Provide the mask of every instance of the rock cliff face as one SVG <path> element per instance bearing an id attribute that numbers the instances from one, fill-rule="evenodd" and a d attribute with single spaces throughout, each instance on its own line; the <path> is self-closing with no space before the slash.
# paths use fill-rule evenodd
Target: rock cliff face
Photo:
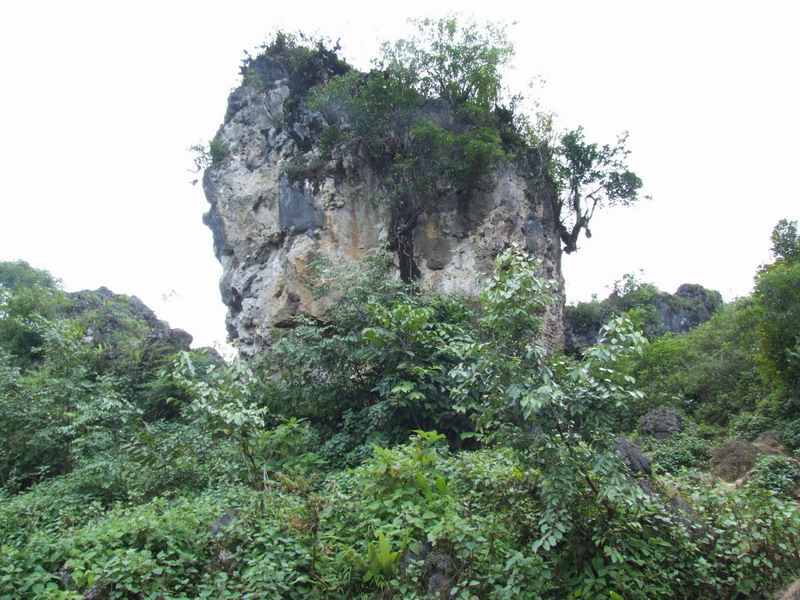
<path id="1" fill-rule="evenodd" d="M 329 160 L 322 159 L 319 136 L 327 124 L 323 115 L 306 107 L 308 85 L 336 74 L 322 66 L 303 87 L 297 85 L 296 75 L 283 63 L 268 60 L 260 65 L 258 84 L 246 81 L 230 95 L 226 117 L 214 141 L 223 151 L 206 171 L 202 183 L 211 208 L 203 219 L 213 232 L 215 252 L 223 267 L 221 294 L 228 308 L 227 329 L 244 354 L 254 354 L 269 344 L 271 328 L 289 326 L 296 314 L 322 318 L 328 306 L 311 297 L 309 264 L 319 250 L 340 264 L 356 260 L 391 245 L 393 221 L 379 170 L 369 158 L 352 153 Z M 393 246 L 397 276 L 403 268 L 434 289 L 471 295 L 479 290 L 479 275 L 492 272 L 495 256 L 512 243 L 541 259 L 543 275 L 557 282 L 559 291 L 546 316 L 543 337 L 549 347 L 563 347 L 563 288 L 560 264 L 561 250 L 553 208 L 553 187 L 548 181 L 533 175 L 539 171 L 530 158 L 500 163 L 479 187 L 454 191 L 417 215 L 401 246 Z"/>
<path id="2" fill-rule="evenodd" d="M 595 309 L 588 317 L 586 313 L 569 306 L 565 312 L 565 351 L 569 354 L 577 354 L 582 350 L 596 344 L 599 340 L 601 327 L 614 315 L 632 308 L 650 310 L 652 314 L 645 326 L 645 334 L 653 339 L 669 332 L 680 334 L 708 321 L 723 303 L 721 294 L 717 291 L 707 289 L 700 285 L 686 283 L 679 286 L 675 294 L 658 292 L 643 304 L 630 305 L 614 293 L 603 301 L 594 303 Z M 583 303 L 586 307 L 592 303 Z"/>
<path id="3" fill-rule="evenodd" d="M 667 330 L 676 333 L 682 333 L 709 320 L 715 311 L 722 307 L 722 298 L 720 292 L 713 290 L 709 290 L 700 285 L 687 283 L 679 286 L 674 295 L 662 294 L 655 298 L 655 309 L 657 313 L 663 320 Z"/>

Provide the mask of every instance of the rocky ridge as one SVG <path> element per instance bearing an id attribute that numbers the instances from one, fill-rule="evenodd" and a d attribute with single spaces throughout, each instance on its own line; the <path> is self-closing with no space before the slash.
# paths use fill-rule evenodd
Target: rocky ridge
<path id="1" fill-rule="evenodd" d="M 116 294 L 104 286 L 94 290 L 86 290 L 66 293 L 70 303 L 67 313 L 68 317 L 83 320 L 85 327 L 83 342 L 104 347 L 106 353 L 118 354 L 126 349 L 120 347 L 122 335 L 125 344 L 137 344 L 143 348 L 158 348 L 158 353 L 165 354 L 189 350 L 193 339 L 192 335 L 181 329 L 173 329 L 165 322 L 160 320 L 151 309 L 135 296 Z M 132 342 L 124 337 L 134 334 L 137 339 Z"/>

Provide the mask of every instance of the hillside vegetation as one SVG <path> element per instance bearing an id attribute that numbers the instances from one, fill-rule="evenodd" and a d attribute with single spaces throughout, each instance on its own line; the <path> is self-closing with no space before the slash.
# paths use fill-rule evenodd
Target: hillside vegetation
<path id="1" fill-rule="evenodd" d="M 379 259 L 343 274 L 321 263 L 320 276 L 338 299 L 332 324 L 301 323 L 278 340 L 272 353 L 258 361 L 224 363 L 199 350 L 157 357 L 148 354 L 142 327 L 112 303 L 77 318 L 50 275 L 21 263 L 2 264 L 2 462 L 0 598 L 436 598 L 765 598 L 797 573 L 800 518 L 791 496 L 800 481 L 796 464 L 782 454 L 761 461 L 738 490 L 701 475 L 715 446 L 728 437 L 750 440 L 764 429 L 781 429 L 787 446 L 798 447 L 796 338 L 782 355 L 774 352 L 772 319 L 787 319 L 780 289 L 798 265 L 793 257 L 780 257 L 759 274 L 756 295 L 726 306 L 709 322 L 682 336 L 668 335 L 647 344 L 625 316 L 614 317 L 604 330 L 602 342 L 577 359 L 545 354 L 534 339 L 549 283 L 536 277 L 531 261 L 512 250 L 498 258 L 497 270 L 475 302 L 430 294 L 387 277 Z M 700 424 L 661 443 L 642 439 L 653 460 L 653 478 L 646 458 L 619 440 L 650 407 L 674 405 Z M 87 338 L 87 323 L 105 319 L 113 341 L 100 346 Z"/>
<path id="2" fill-rule="evenodd" d="M 315 290 L 333 299 L 328 321 L 300 320 L 277 336 L 271 350 L 252 360 L 223 361 L 211 351 L 186 349 L 186 340 L 155 321 L 137 300 L 103 292 L 66 294 L 52 275 L 21 262 L 0 264 L 0 600 L 43 599 L 520 599 L 767 599 L 800 575 L 800 513 L 798 507 L 800 423 L 800 239 L 794 222 L 781 221 L 773 233 L 774 262 L 758 270 L 754 295 L 721 307 L 709 321 L 684 334 L 645 337 L 646 305 L 632 299 L 630 305 L 609 311 L 598 342 L 577 357 L 545 352 L 536 337 L 554 284 L 540 277 L 535 260 L 511 247 L 500 255 L 476 298 L 441 295 L 391 276 L 382 255 L 344 269 L 318 257 Z M 730 485 L 721 469 L 732 443 L 754 461 Z M 436 90 L 423 76 L 408 83 L 418 92 L 460 102 L 466 91 L 446 86 Z M 652 428 L 653 415 L 667 414 L 676 427 Z M 445 22 L 435 35 L 451 36 Z"/>

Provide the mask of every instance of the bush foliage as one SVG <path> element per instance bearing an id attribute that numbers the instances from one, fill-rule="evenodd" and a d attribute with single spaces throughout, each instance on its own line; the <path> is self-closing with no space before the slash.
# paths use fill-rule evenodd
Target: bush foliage
<path id="1" fill-rule="evenodd" d="M 550 284 L 538 276 L 536 263 L 513 249 L 498 257 L 497 269 L 475 302 L 437 295 L 387 277 L 381 256 L 345 271 L 319 261 L 319 291 L 334 296 L 334 319 L 326 325 L 302 323 L 279 338 L 267 360 L 210 363 L 201 353 L 182 353 L 150 375 L 174 391 L 173 411 L 147 422 L 133 392 L 84 340 L 79 323 L 56 319 L 42 329 L 41 363 L 4 362 L 1 397 L 15 419 L 2 445 L 8 473 L 0 497 L 0 598 L 220 598 L 431 598 L 764 598 L 795 573 L 800 524 L 796 508 L 772 493 L 785 494 L 795 477 L 792 463 L 774 458 L 762 464 L 745 490 L 729 491 L 696 478 L 684 469 L 702 466 L 711 435 L 696 429 L 652 451 L 663 490 L 653 494 L 626 470 L 616 451 L 617 416 L 624 405 L 645 402 L 623 367 L 636 361 L 645 339 L 621 316 L 608 324 L 602 342 L 579 360 L 545 353 L 535 340 Z M 666 492 L 689 501 L 692 509 L 676 509 Z M 133 358 L 116 353 L 116 362 Z"/>
<path id="2" fill-rule="evenodd" d="M 223 363 L 198 350 L 173 354 L 168 345 L 148 345 L 146 327 L 123 310 L 124 301 L 107 301 L 103 311 L 76 311 L 53 277 L 22 262 L 0 265 L 0 600 L 247 598 L 360 599 L 650 599 L 654 598 L 763 599 L 799 574 L 800 514 L 786 496 L 797 482 L 797 464 L 782 456 L 763 459 L 742 490 L 721 486 L 693 470 L 703 465 L 718 428 L 731 423 L 750 433 L 773 424 L 784 430 L 787 445 L 798 446 L 795 305 L 796 230 L 788 222 L 775 232 L 777 261 L 761 270 L 754 297 L 731 304 L 705 325 L 684 336 L 666 336 L 648 343 L 628 316 L 609 317 L 598 344 L 577 358 L 546 352 L 536 340 L 552 286 L 533 259 L 511 247 L 500 254 L 477 299 L 440 295 L 387 275 L 385 256 L 344 268 L 318 261 L 317 293 L 329 294 L 334 305 L 327 323 L 299 319 L 261 358 Z M 313 92 L 326 109 L 340 111 L 326 134 L 332 153 L 339 144 L 372 144 L 385 158 L 400 199 L 418 184 L 426 194 L 479 177 L 484 167 L 513 151 L 501 124 L 522 135 L 500 108 L 497 73 L 510 52 L 498 30 L 459 29 L 445 21 L 425 24 L 420 39 L 386 48 L 384 71 L 356 75 L 322 46 L 303 48 L 285 35 L 244 66 L 245 77 L 267 80 L 269 68 L 294 73 L 291 85 Z M 636 474 L 620 456 L 618 433 L 653 405 L 674 403 L 705 425 L 650 448 L 657 477 L 648 477 L 642 456 Z M 576 155 L 601 153 L 603 196 L 591 198 L 579 186 L 597 179 L 584 173 L 569 187 L 579 230 L 587 230 L 580 206 L 629 201 L 640 183 L 623 169 L 624 151 L 589 144 L 573 135 Z M 417 120 L 415 111 L 431 100 L 446 102 L 469 126 L 461 134 Z M 113 335 L 98 343 L 94 336 L 114 323 Z M 322 64 L 333 75 L 327 83 L 316 78 Z M 358 141 L 357 131 L 372 122 L 368 137 Z"/>

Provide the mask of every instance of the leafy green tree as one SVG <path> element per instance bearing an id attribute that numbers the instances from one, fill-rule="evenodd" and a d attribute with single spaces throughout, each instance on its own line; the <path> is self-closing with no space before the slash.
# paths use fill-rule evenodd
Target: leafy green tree
<path id="1" fill-rule="evenodd" d="M 38 318 L 52 319 L 67 306 L 68 301 L 60 288 L 60 282 L 46 271 L 33 268 L 23 260 L 14 262 L 0 262 L 0 347 L 9 352 L 9 358 L 24 366 L 30 365 L 37 357 L 39 348 L 44 340 L 38 332 L 34 322 Z"/>
<path id="2" fill-rule="evenodd" d="M 463 362 L 452 371 L 464 403 L 475 403 L 477 431 L 484 437 L 504 440 L 518 446 L 531 447 L 546 477 L 557 462 L 556 455 L 573 456 L 569 467 L 574 475 L 584 479 L 600 502 L 604 496 L 588 476 L 608 461 L 608 454 L 614 452 L 611 431 L 614 413 L 625 400 L 638 398 L 640 394 L 629 389 L 631 380 L 612 367 L 622 356 L 638 351 L 645 339 L 623 316 L 615 319 L 606 327 L 600 344 L 589 350 L 583 363 L 557 356 L 548 356 L 537 340 L 541 312 L 549 300 L 545 294 L 551 284 L 537 276 L 534 264 L 528 259 L 510 251 L 497 258 L 497 273 L 490 281 L 480 298 L 480 329 L 476 340 L 462 346 Z"/>
<path id="3" fill-rule="evenodd" d="M 783 219 L 774 228 L 771 237 L 773 254 L 776 258 L 775 262 L 760 268 L 756 278 L 754 297 L 760 316 L 758 333 L 765 372 L 772 382 L 778 385 L 784 398 L 777 411 L 782 417 L 795 418 L 800 414 L 800 297 L 797 292 L 800 288 L 800 235 L 797 229 L 797 222 Z"/>
<path id="4" fill-rule="evenodd" d="M 759 321 L 759 312 L 751 298 L 745 298 L 724 306 L 707 322 L 682 335 L 668 334 L 647 344 L 640 355 L 632 359 L 628 367 L 645 396 L 641 401 L 629 404 L 619 415 L 622 427 L 627 430 L 633 430 L 639 417 L 652 408 L 665 405 L 680 408 L 695 419 L 722 426 L 741 413 L 755 411 L 768 394 L 769 387 L 760 369 L 759 343 L 756 331 Z"/>
<path id="5" fill-rule="evenodd" d="M 795 399 L 786 409 L 791 413 L 784 416 L 800 416 L 800 294 L 800 260 L 795 261 L 777 262 L 758 276 L 755 288 L 755 298 L 760 311 L 760 320 L 758 331 L 762 351 L 768 373 L 775 382 L 782 384 L 787 395 Z"/>
<path id="6" fill-rule="evenodd" d="M 486 111 L 493 109 L 499 102 L 502 90 L 501 71 L 514 55 L 513 47 L 507 39 L 504 28 L 493 24 L 480 26 L 474 22 L 460 22 L 454 15 L 439 20 L 425 19 L 412 21 L 418 28 L 418 37 L 382 44 L 382 57 L 377 63 L 380 69 L 388 72 L 415 88 L 426 98 L 443 99 L 456 109 L 469 102 Z"/>
<path id="7" fill-rule="evenodd" d="M 772 253 L 778 259 L 782 259 L 786 261 L 793 262 L 800 259 L 800 236 L 797 221 L 789 221 L 783 218 L 775 227 L 771 235 L 772 247 Z"/>
<path id="8" fill-rule="evenodd" d="M 554 153 L 554 170 L 559 189 L 558 197 L 555 208 L 560 220 L 559 229 L 565 252 L 571 253 L 578 249 L 577 242 L 582 230 L 587 237 L 591 237 L 590 223 L 597 208 L 619 205 L 628 206 L 638 200 L 643 181 L 636 174 L 627 168 L 626 160 L 630 152 L 626 147 L 627 132 L 619 136 L 615 145 L 590 143 L 585 140 L 583 128 L 579 128 L 563 135 Z"/>
<path id="9" fill-rule="evenodd" d="M 469 428 L 469 419 L 454 410 L 449 391 L 449 369 L 457 360 L 452 351 L 452 341 L 468 334 L 471 312 L 464 302 L 454 297 L 439 296 L 395 279 L 388 273 L 386 255 L 373 255 L 359 265 L 337 268 L 323 260 L 317 263 L 319 292 L 334 298 L 330 321 L 322 325 L 302 320 L 278 339 L 268 357 L 270 368 L 280 374 L 269 396 L 269 402 L 274 414 L 286 417 L 306 418 L 320 428 L 327 454 L 340 460 L 347 454 L 353 459 L 363 458 L 360 448 L 367 442 L 390 444 L 406 440 L 410 430 L 435 428 L 446 434 L 454 445 L 459 443 L 459 434 Z"/>
<path id="10" fill-rule="evenodd" d="M 43 340 L 38 352 L 43 361 L 39 367 L 25 370 L 5 368 L 0 372 L 0 410 L 5 415 L 0 424 L 0 479 L 5 487 L 14 490 L 46 478 L 67 473 L 78 467 L 97 470 L 92 477 L 100 485 L 112 487 L 116 473 L 109 471 L 107 458 L 118 451 L 120 442 L 131 429 L 140 412 L 118 391 L 118 380 L 99 374 L 92 368 L 96 349 L 82 342 L 83 331 L 68 321 L 50 322 L 40 318 L 32 322 L 33 330 Z"/>
<path id="11" fill-rule="evenodd" d="M 257 490 L 267 489 L 271 480 L 282 472 L 300 474 L 322 462 L 310 450 L 315 444 L 314 432 L 301 420 L 271 415 L 265 396 L 267 385 L 243 358 L 237 358 L 226 364 L 197 365 L 191 353 L 183 352 L 178 355 L 171 374 L 177 385 L 188 392 L 189 399 L 183 411 L 200 430 L 213 437 L 225 436 L 236 450 L 248 484 Z"/>
<path id="12" fill-rule="evenodd" d="M 0 481 L 7 490 L 15 491 L 56 476 L 79 472 L 85 489 L 108 499 L 123 493 L 120 457 L 124 443 L 143 425 L 139 419 L 178 418 L 177 412 L 166 400 L 181 393 L 157 373 L 180 344 L 160 330 L 161 336 L 151 335 L 158 322 L 149 310 L 129 298 L 103 290 L 68 295 L 59 290 L 56 278 L 21 262 L 0 264 L 0 384 L 0 411 L 5 416 L 0 422 Z M 200 354 L 195 360 L 208 363 L 208 357 Z"/>
<path id="13" fill-rule="evenodd" d="M 60 282 L 47 271 L 33 268 L 27 262 L 19 260 L 14 262 L 0 262 L 0 289 L 7 291 L 16 291 L 23 288 L 39 287 L 49 289 L 60 289 Z"/>

